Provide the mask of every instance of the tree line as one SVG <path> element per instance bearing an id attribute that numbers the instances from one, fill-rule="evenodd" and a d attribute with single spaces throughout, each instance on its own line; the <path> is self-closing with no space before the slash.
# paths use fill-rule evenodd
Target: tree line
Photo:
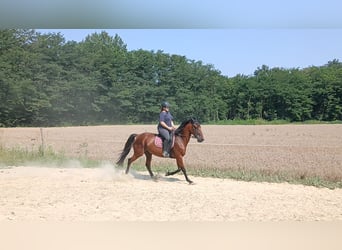
<path id="1" fill-rule="evenodd" d="M 202 122 L 211 122 L 230 119 L 262 119 L 271 120 L 282 119 L 292 121 L 319 120 L 329 121 L 342 120 L 342 63 L 335 59 L 322 66 L 313 66 L 302 69 L 270 68 L 264 65 L 256 69 L 253 75 L 237 75 L 233 77 L 226 77 L 212 65 L 189 59 L 184 56 L 167 54 L 162 51 L 128 50 L 126 45 L 119 35 L 111 36 L 106 32 L 89 34 L 82 42 L 68 41 L 59 33 L 42 34 L 34 30 L 12 29 L 0 30 L 0 126 L 52 126 L 139 123 L 153 123 L 157 121 L 161 101 L 166 100 L 172 105 L 172 112 L 178 122 L 190 116 L 195 116 Z"/>

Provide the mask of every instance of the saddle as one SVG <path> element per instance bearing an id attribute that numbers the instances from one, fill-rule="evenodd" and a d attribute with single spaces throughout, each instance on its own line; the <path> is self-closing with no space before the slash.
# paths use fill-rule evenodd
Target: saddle
<path id="1" fill-rule="evenodd" d="M 160 134 L 155 134 L 155 137 L 154 142 L 156 147 L 161 148 L 163 147 L 163 139 Z M 175 136 L 173 133 L 172 137 L 171 150 L 174 146 Z"/>

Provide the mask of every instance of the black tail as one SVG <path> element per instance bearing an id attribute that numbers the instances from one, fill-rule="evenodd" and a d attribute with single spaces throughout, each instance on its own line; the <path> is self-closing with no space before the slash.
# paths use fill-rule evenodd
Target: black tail
<path id="1" fill-rule="evenodd" d="M 117 165 L 122 166 L 125 159 L 129 153 L 130 151 L 136 136 L 138 135 L 136 134 L 131 134 L 127 141 L 126 142 L 123 150 L 117 162 L 116 163 Z"/>

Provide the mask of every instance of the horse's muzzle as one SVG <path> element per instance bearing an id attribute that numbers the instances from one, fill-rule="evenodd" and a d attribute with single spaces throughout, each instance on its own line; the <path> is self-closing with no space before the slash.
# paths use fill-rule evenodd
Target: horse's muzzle
<path id="1" fill-rule="evenodd" d="M 204 141 L 204 138 L 197 138 L 197 141 L 200 143 Z"/>

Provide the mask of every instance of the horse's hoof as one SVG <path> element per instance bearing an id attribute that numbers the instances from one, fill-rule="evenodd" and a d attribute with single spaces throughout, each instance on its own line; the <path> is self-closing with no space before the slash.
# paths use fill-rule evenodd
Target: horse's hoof
<path id="1" fill-rule="evenodd" d="M 189 185 L 194 185 L 196 184 L 192 181 L 189 181 Z"/>
<path id="2" fill-rule="evenodd" d="M 166 172 L 165 176 L 169 176 L 171 174 L 168 172 Z"/>

